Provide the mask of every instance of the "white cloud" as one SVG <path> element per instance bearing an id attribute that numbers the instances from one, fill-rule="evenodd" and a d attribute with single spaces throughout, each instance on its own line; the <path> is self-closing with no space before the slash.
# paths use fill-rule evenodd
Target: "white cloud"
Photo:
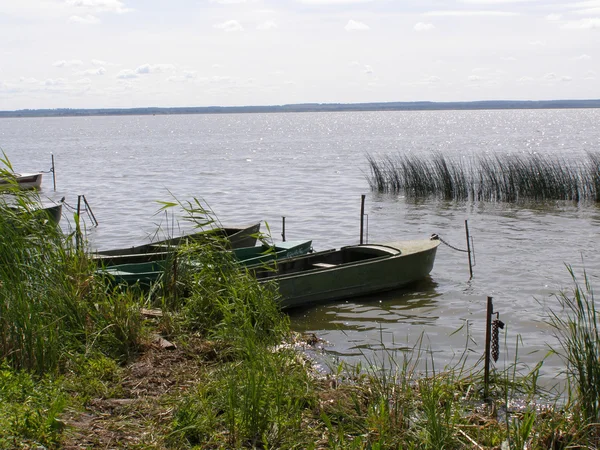
<path id="1" fill-rule="evenodd" d="M 471 82 L 479 82 L 483 80 L 484 79 L 480 76 L 476 75 L 471 75 L 469 76 L 468 77 L 468 81 Z"/>
<path id="2" fill-rule="evenodd" d="M 365 65 L 364 68 L 364 73 L 369 74 L 373 74 L 374 72 L 373 67 L 369 65 Z"/>
<path id="3" fill-rule="evenodd" d="M 138 76 L 135 71 L 128 69 L 127 69 L 119 72 L 116 77 L 119 79 L 130 79 L 137 78 Z"/>
<path id="4" fill-rule="evenodd" d="M 434 84 L 432 83 L 437 83 L 441 82 L 441 78 L 438 76 L 432 75 L 434 76 L 430 76 L 425 79 L 425 83 L 429 83 Z"/>
<path id="5" fill-rule="evenodd" d="M 66 67 L 79 66 L 83 65 L 83 61 L 79 60 L 58 60 L 60 61 L 55 61 L 52 65 L 56 67 Z"/>
<path id="6" fill-rule="evenodd" d="M 544 75 L 543 78 L 544 79 L 548 81 L 552 81 L 557 79 L 557 75 L 554 73 L 548 73 Z"/>
<path id="7" fill-rule="evenodd" d="M 275 22 L 271 21 L 267 21 L 257 25 L 256 29 L 257 28 L 259 30 L 269 30 L 278 28 L 278 26 Z"/>
<path id="8" fill-rule="evenodd" d="M 36 78 L 30 77 L 22 77 L 18 80 L 22 83 L 29 84 L 38 84 L 39 82 Z"/>
<path id="9" fill-rule="evenodd" d="M 227 21 L 219 24 L 215 24 L 214 27 L 215 28 L 224 30 L 226 32 L 236 32 L 243 31 L 244 29 L 242 25 L 236 20 L 229 20 Z"/>
<path id="10" fill-rule="evenodd" d="M 92 65 L 97 66 L 105 66 L 109 64 L 107 62 L 102 60 L 92 59 L 91 62 Z"/>
<path id="11" fill-rule="evenodd" d="M 575 21 L 570 21 L 563 24 L 560 28 L 567 29 L 580 30 L 593 29 L 600 28 L 600 18 L 588 18 Z"/>
<path id="12" fill-rule="evenodd" d="M 533 82 L 535 81 L 533 77 L 525 76 L 522 77 L 517 80 L 522 83 L 526 83 Z"/>
<path id="13" fill-rule="evenodd" d="M 238 4 L 245 3 L 248 1 L 246 0 L 209 0 L 212 2 L 210 3 L 227 4 Z"/>
<path id="14" fill-rule="evenodd" d="M 582 55 L 576 57 L 575 59 L 578 60 L 590 60 L 591 58 L 590 56 L 586 54 L 582 54 Z"/>
<path id="15" fill-rule="evenodd" d="M 47 79 L 44 81 L 44 85 L 47 86 L 63 86 L 67 84 L 67 83 L 66 79 L 62 78 L 57 78 L 59 79 Z"/>
<path id="16" fill-rule="evenodd" d="M 181 73 L 183 74 L 171 76 L 167 78 L 167 81 L 172 82 L 187 82 L 193 80 L 197 78 L 197 73 L 194 71 L 185 71 Z"/>
<path id="17" fill-rule="evenodd" d="M 595 71 L 591 70 L 589 70 L 585 75 L 585 79 L 590 80 L 595 80 L 597 75 Z"/>
<path id="18" fill-rule="evenodd" d="M 175 71 L 175 66 L 171 64 L 144 64 L 139 66 L 135 69 L 135 73 L 138 74 L 163 73 L 169 71 Z"/>
<path id="19" fill-rule="evenodd" d="M 561 76 L 560 79 L 560 81 L 565 82 L 570 82 L 572 81 L 572 77 L 570 76 Z"/>
<path id="20" fill-rule="evenodd" d="M 339 5 L 348 4 L 369 3 L 375 0 L 297 0 L 299 3 L 317 5 Z"/>
<path id="21" fill-rule="evenodd" d="M 544 41 L 539 40 L 537 41 L 533 41 L 529 42 L 529 45 L 537 47 L 541 47 L 546 46 L 546 42 Z"/>
<path id="22" fill-rule="evenodd" d="M 100 19 L 95 16 L 88 14 L 89 15 L 82 16 L 78 16 L 76 15 L 69 17 L 68 21 L 70 22 L 84 24 L 96 24 L 100 22 Z"/>
<path id="23" fill-rule="evenodd" d="M 430 16 L 458 16 L 456 17 L 465 16 L 516 16 L 520 14 L 516 12 L 504 11 L 482 10 L 467 10 L 463 11 L 453 10 L 439 10 L 437 11 L 433 11 L 427 12 L 423 15 Z"/>
<path id="24" fill-rule="evenodd" d="M 84 8 L 96 12 L 108 12 L 121 14 L 133 11 L 133 9 L 126 7 L 124 3 L 120 0 L 65 0 L 66 5 L 79 8 Z"/>
<path id="25" fill-rule="evenodd" d="M 434 29 L 435 27 L 434 25 L 430 23 L 418 22 L 418 23 L 414 25 L 414 30 L 419 31 L 428 31 Z"/>
<path id="26" fill-rule="evenodd" d="M 365 31 L 370 30 L 369 26 L 361 22 L 360 22 L 350 19 L 344 28 L 345 30 L 350 32 L 355 31 Z"/>
<path id="27" fill-rule="evenodd" d="M 80 76 L 90 75 L 94 75 L 98 76 L 103 75 L 106 73 L 106 69 L 103 67 L 99 67 L 97 68 L 84 70 L 82 71 L 75 72 L 75 75 Z"/>
<path id="28" fill-rule="evenodd" d="M 548 14 L 546 17 L 547 20 L 550 21 L 558 21 L 562 18 L 561 14 L 557 14 L 553 13 L 554 14 Z"/>

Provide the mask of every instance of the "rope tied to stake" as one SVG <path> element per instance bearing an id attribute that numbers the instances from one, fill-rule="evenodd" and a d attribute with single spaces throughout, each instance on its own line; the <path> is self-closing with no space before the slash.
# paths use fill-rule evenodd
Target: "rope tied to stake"
<path id="1" fill-rule="evenodd" d="M 492 330 L 491 355 L 494 361 L 497 362 L 499 355 L 499 329 L 504 329 L 504 323 L 499 319 L 499 315 L 500 314 L 496 313 L 496 319 L 493 320 L 492 325 Z"/>
<path id="2" fill-rule="evenodd" d="M 431 238 L 431 239 L 435 239 L 439 240 L 444 244 L 454 250 L 461 252 L 468 252 L 468 250 L 458 248 L 450 244 L 443 239 L 437 234 L 433 234 Z"/>

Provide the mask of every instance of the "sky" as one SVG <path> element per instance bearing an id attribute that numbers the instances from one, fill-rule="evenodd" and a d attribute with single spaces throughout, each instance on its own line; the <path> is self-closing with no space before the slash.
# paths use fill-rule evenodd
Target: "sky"
<path id="1" fill-rule="evenodd" d="M 565 0 L 0 0 L 0 110 L 55 108 L 109 108 L 270 105 L 305 103 L 342 103 L 424 101 L 600 99 L 600 0 L 569 1 Z"/>

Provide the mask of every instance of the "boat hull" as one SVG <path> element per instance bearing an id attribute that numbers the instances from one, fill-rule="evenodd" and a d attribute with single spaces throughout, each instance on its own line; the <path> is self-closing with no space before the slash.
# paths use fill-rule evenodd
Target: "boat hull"
<path id="1" fill-rule="evenodd" d="M 260 222 L 248 226 L 238 227 L 227 227 L 215 229 L 163 240 L 152 243 L 118 249 L 97 251 L 93 258 L 100 264 L 106 265 L 129 264 L 157 261 L 165 259 L 176 250 L 177 246 L 190 242 L 198 241 L 210 235 L 210 233 L 227 239 L 229 247 L 232 249 L 247 247 L 251 247 L 256 244 L 260 230 Z"/>
<path id="2" fill-rule="evenodd" d="M 7 188 L 7 187 L 16 184 L 21 189 L 39 189 L 41 186 L 43 173 L 24 173 L 22 174 L 16 173 L 10 175 L 10 181 L 5 178 L 0 178 L 0 188 Z"/>
<path id="3" fill-rule="evenodd" d="M 421 240 L 419 241 L 402 241 L 379 245 L 350 246 L 339 250 L 319 253 L 309 256 L 286 261 L 278 266 L 276 272 L 257 271 L 257 278 L 262 282 L 276 282 L 280 296 L 282 308 L 292 308 L 311 304 L 328 302 L 394 290 L 425 278 L 429 275 L 433 267 L 439 240 Z M 360 259 L 369 253 L 369 259 Z"/>

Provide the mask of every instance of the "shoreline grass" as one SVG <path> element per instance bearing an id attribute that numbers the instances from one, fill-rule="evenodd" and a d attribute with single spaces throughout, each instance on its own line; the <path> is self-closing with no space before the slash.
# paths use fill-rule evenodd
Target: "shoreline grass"
<path id="1" fill-rule="evenodd" d="M 362 367 L 342 364 L 329 375 L 316 372 L 301 350 L 308 342 L 290 332 L 289 319 L 278 307 L 276 290 L 259 284 L 223 252 L 223 242 L 206 242 L 181 250 L 203 261 L 198 270 L 177 280 L 177 289 L 156 289 L 147 294 L 125 287 L 113 288 L 105 279 L 93 276 L 95 265 L 74 245 L 76 238 L 15 212 L 10 213 L 0 206 L 0 448 L 76 448 L 203 449 L 226 448 L 317 449 L 360 449 L 565 448 L 598 446 L 598 392 L 600 381 L 600 347 L 592 289 L 587 277 L 583 285 L 573 276 L 575 291 L 562 297 L 565 311 L 551 316 L 562 346 L 555 351 L 565 357 L 569 386 L 566 404 L 539 389 L 537 378 L 539 367 L 525 374 L 518 373 L 518 350 L 512 365 L 492 371 L 492 403 L 482 401 L 483 373 L 462 359 L 456 365 L 439 369 L 427 361 L 425 373 L 416 373 L 420 358 L 427 354 L 420 340 L 402 360 L 381 364 L 374 360 Z M 442 164 L 437 169 L 451 193 L 462 169 Z M 196 202 L 183 205 L 190 218 L 206 223 L 211 212 Z M 35 194 L 18 194 L 23 202 L 36 202 Z M 156 337 L 170 340 L 174 345 L 167 350 Z M 145 309 L 160 309 L 160 314 L 145 316 Z M 524 404 L 520 409 L 511 406 L 517 399 Z M 549 406 L 539 407 L 543 399 Z"/>
<path id="2" fill-rule="evenodd" d="M 377 159 L 374 155 L 367 154 L 370 174 L 366 176 L 371 190 L 382 193 L 401 194 L 413 199 L 433 197 L 445 200 L 503 202 L 515 203 L 522 201 L 567 201 L 580 202 L 587 201 L 596 202 L 600 201 L 600 152 L 587 152 L 585 161 L 571 162 L 557 156 L 510 154 L 483 155 L 457 159 L 447 157 L 438 151 L 427 155 L 405 154 L 388 155 Z"/>

